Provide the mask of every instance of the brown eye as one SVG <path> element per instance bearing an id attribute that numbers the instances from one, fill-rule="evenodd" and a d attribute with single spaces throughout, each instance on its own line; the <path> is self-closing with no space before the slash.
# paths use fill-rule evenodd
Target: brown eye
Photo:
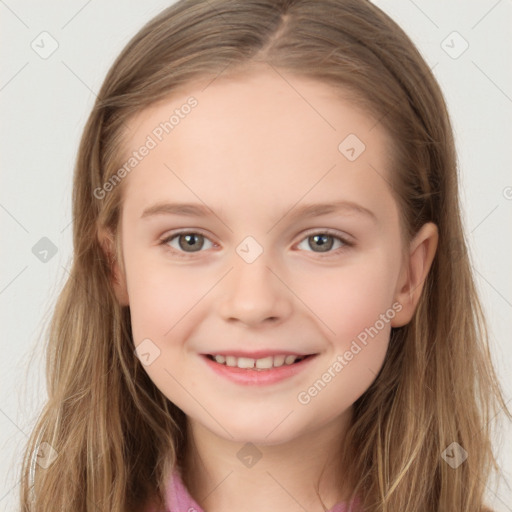
<path id="1" fill-rule="evenodd" d="M 354 244 L 346 240 L 341 236 L 337 236 L 333 233 L 325 231 L 321 231 L 311 234 L 302 240 L 298 246 L 298 248 L 311 252 L 320 253 L 330 253 L 334 254 L 341 250 L 351 247 Z"/>
<path id="2" fill-rule="evenodd" d="M 192 233 L 190 234 L 183 234 L 179 235 L 178 242 L 181 249 L 188 252 L 195 252 L 195 250 L 200 250 L 204 244 L 204 237 L 199 234 Z"/>
<path id="3" fill-rule="evenodd" d="M 316 247 L 320 248 L 318 252 L 325 252 L 329 251 L 332 247 L 334 243 L 333 237 L 331 235 L 323 234 L 317 234 L 312 236 L 308 237 L 308 243 L 311 248 Z"/>
<path id="4" fill-rule="evenodd" d="M 169 246 L 177 253 L 194 253 L 199 252 L 206 247 L 205 244 L 211 244 L 205 248 L 210 248 L 214 245 L 209 239 L 200 233 L 192 232 L 181 232 L 167 237 L 162 243 Z"/>

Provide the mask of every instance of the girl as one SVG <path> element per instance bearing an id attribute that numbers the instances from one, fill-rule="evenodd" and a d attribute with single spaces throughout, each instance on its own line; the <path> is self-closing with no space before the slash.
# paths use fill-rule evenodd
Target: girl
<path id="1" fill-rule="evenodd" d="M 24 462 L 21 501 L 23 511 L 244 511 L 484 511 L 484 490 L 491 467 L 497 468 L 490 444 L 490 418 L 505 405 L 488 353 L 484 320 L 475 290 L 460 218 L 455 150 L 448 113 L 440 89 L 427 65 L 404 32 L 378 8 L 363 0 L 181 0 L 150 21 L 130 42 L 109 71 L 84 132 L 78 156 L 73 192 L 74 264 L 56 309 L 48 349 L 49 399 L 30 440 Z"/>

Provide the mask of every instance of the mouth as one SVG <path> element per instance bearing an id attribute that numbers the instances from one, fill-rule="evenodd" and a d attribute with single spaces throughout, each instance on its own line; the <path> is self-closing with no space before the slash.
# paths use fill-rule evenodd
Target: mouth
<path id="1" fill-rule="evenodd" d="M 209 360 L 222 366 L 247 370 L 262 371 L 266 371 L 288 366 L 292 366 L 317 355 L 318 354 L 301 355 L 281 354 L 268 356 L 261 358 L 238 357 L 230 355 L 224 355 L 206 354 L 205 357 L 209 359 Z"/>
<path id="2" fill-rule="evenodd" d="M 319 354 L 285 354 L 262 352 L 264 353 L 253 353 L 254 357 L 246 357 L 250 354 L 202 354 L 202 358 L 205 362 L 207 367 L 222 379 L 226 379 L 237 385 L 248 386 L 263 386 L 276 385 L 280 382 L 286 381 L 308 370 Z"/>

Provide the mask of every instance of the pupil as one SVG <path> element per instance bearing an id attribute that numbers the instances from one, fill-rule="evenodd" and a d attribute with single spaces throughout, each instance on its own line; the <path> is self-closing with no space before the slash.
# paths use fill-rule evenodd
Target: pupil
<path id="1" fill-rule="evenodd" d="M 317 252 L 325 252 L 329 251 L 332 247 L 333 243 L 333 238 L 329 235 L 322 234 L 320 235 L 314 235 L 310 237 L 310 241 L 312 238 L 321 250 Z M 329 239 L 329 242 L 326 242 L 326 239 Z"/>
<path id="2" fill-rule="evenodd" d="M 186 251 L 191 252 L 195 252 L 189 250 L 193 248 L 194 250 L 194 245 L 198 245 L 195 248 L 201 249 L 203 242 L 203 236 L 198 234 L 186 234 L 180 236 L 179 243 L 180 247 Z M 199 243 L 196 243 L 197 239 L 199 239 Z"/>

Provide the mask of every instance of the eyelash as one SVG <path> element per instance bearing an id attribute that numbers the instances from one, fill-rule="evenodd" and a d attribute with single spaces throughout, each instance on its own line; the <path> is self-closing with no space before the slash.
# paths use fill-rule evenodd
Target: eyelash
<path id="1" fill-rule="evenodd" d="M 311 237 L 315 235 L 326 235 L 330 236 L 336 240 L 340 241 L 343 245 L 335 250 L 330 250 L 324 253 L 311 251 L 306 251 L 320 255 L 321 258 L 327 258 L 340 253 L 354 246 L 355 244 L 335 231 L 327 228 L 326 229 L 313 231 L 306 233 L 299 243 L 299 244 Z M 188 231 L 185 230 L 172 233 L 161 240 L 160 245 L 164 246 L 179 257 L 186 258 L 192 258 L 197 254 L 205 251 L 201 250 L 189 253 L 170 247 L 168 244 L 174 239 L 185 234 L 201 235 L 206 239 L 210 241 L 206 234 L 199 230 L 193 231 Z"/>

